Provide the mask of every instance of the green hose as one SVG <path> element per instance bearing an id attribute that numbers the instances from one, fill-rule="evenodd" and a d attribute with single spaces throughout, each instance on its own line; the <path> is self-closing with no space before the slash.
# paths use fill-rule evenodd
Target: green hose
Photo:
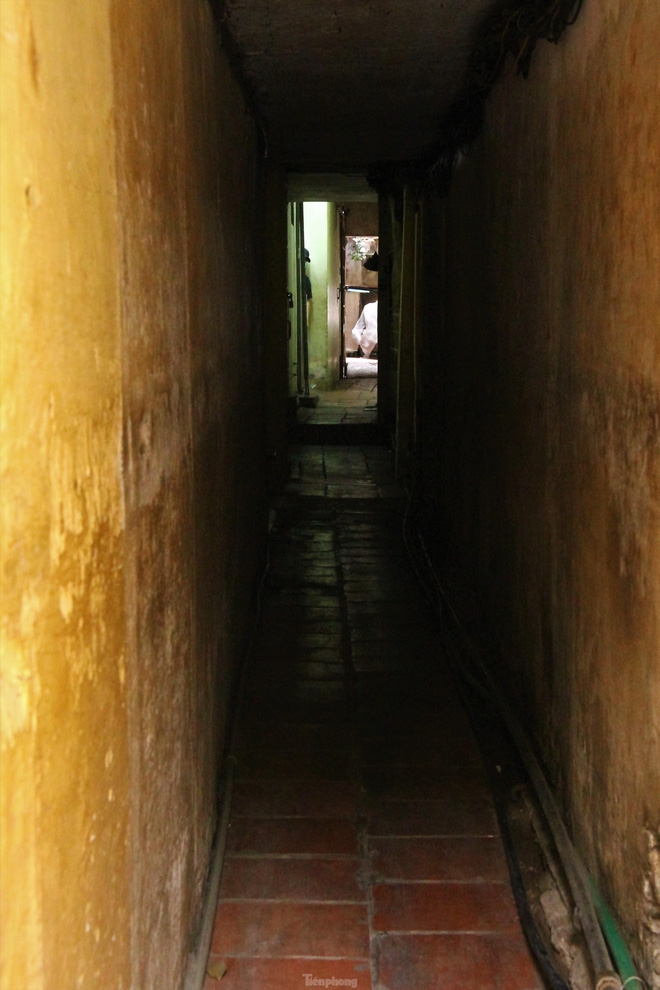
<path id="1" fill-rule="evenodd" d="M 626 990 L 644 990 L 646 984 L 637 974 L 633 963 L 625 943 L 609 910 L 593 879 L 588 878 L 591 899 L 596 911 L 604 934 L 623 985 Z"/>
<path id="2" fill-rule="evenodd" d="M 646 983 L 636 972 L 634 965 L 616 924 L 593 880 L 577 855 L 564 825 L 542 771 L 516 718 L 484 667 L 480 664 L 480 678 L 468 674 L 464 667 L 460 674 L 482 695 L 486 695 L 494 701 L 524 764 L 549 826 L 576 905 L 597 982 L 595 990 L 646 990 Z M 456 627 L 467 641 L 467 636 L 436 575 L 428 555 L 424 549 L 427 567 L 434 580 L 437 596 L 430 592 L 430 598 L 436 608 L 447 609 Z M 414 559 L 405 535 L 406 521 L 412 497 L 410 492 L 404 518 L 404 538 L 410 557 Z M 421 586 L 428 587 L 414 564 Z M 617 972 L 612 971 L 612 959 Z"/>

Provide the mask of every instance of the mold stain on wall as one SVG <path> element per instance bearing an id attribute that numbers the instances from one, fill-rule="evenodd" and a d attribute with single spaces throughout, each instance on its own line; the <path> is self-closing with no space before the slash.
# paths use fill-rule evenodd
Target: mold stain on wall
<path id="1" fill-rule="evenodd" d="M 439 466 L 427 497 L 445 534 L 450 556 L 481 598 L 488 627 L 498 642 L 510 686 L 559 789 L 575 840 L 618 916 L 643 970 L 658 986 L 658 930 L 648 891 L 653 889 L 647 839 L 660 823 L 660 672 L 657 647 L 660 628 L 660 186 L 657 116 L 660 90 L 655 54 L 660 46 L 660 21 L 652 0 L 586 5 L 578 22 L 557 47 L 539 46 L 528 82 L 511 75 L 501 81 L 489 100 L 483 133 L 457 170 L 446 208 L 446 307 L 427 363 L 425 464 Z"/>
<path id="2" fill-rule="evenodd" d="M 75 2 L 66 6 L 10 1 L 1 5 L 2 83 L 2 439 L 2 655 L 3 659 L 2 762 L 2 886 L 13 894 L 2 898 L 3 949 L 1 980 L 3 987 L 75 986 L 107 976 L 114 986 L 128 986 L 126 837 L 127 833 L 127 780 L 122 583 L 123 501 L 118 448 L 121 417 L 114 141 L 109 122 L 112 104 L 107 5 Z M 91 46 L 95 57 L 81 60 L 76 53 Z"/>
<path id="3" fill-rule="evenodd" d="M 0 984 L 6 988 L 179 985 L 197 928 L 216 819 L 218 773 L 235 661 L 241 650 L 266 527 L 262 457 L 261 387 L 257 223 L 259 193 L 255 126 L 219 46 L 208 3 L 170 2 L 4 0 L 0 5 L 2 57 L 2 437 L 2 879 L 13 895 L 2 899 L 3 952 Z"/>

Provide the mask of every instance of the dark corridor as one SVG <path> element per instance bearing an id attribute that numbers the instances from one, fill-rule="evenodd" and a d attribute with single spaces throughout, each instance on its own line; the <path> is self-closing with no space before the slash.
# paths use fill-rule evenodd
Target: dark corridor
<path id="1" fill-rule="evenodd" d="M 659 0 L 391 0 L 336 0 L 331 4 L 228 0 L 1 0 L 2 125 L 0 129 L 1 378 L 0 678 L 0 990 L 202 990 L 213 933 L 227 787 L 236 786 L 212 963 L 228 970 L 216 989 L 275 990 L 371 983 L 371 990 L 537 988 L 514 915 L 494 817 L 501 805 L 489 747 L 483 769 L 445 668 L 458 669 L 440 619 L 440 584 L 454 605 L 456 646 L 473 641 L 491 699 L 500 696 L 540 766 L 574 882 L 566 899 L 549 891 L 539 921 L 554 922 L 557 898 L 590 944 L 581 973 L 574 973 L 574 928 L 562 926 L 571 990 L 660 990 L 660 175 Z M 378 234 L 378 384 L 334 386 L 314 345 L 308 395 L 299 395 L 290 298 L 292 203 L 326 205 L 312 257 L 316 317 L 333 332 L 327 368 L 340 365 L 341 216 L 351 237 Z M 252 648 L 239 739 L 230 746 L 232 716 L 269 547 L 259 640 Z M 411 577 L 403 532 L 425 548 L 432 605 Z"/>
<path id="2" fill-rule="evenodd" d="M 531 960 L 516 913 L 495 812 L 481 756 L 444 658 L 437 625 L 407 558 L 402 532 L 404 493 L 392 480 L 390 455 L 383 447 L 295 447 L 291 452 L 291 478 L 276 515 L 258 633 L 248 667 L 237 740 L 233 799 L 209 973 L 226 973 L 221 982 L 208 975 L 205 990 L 294 990 L 308 986 L 349 986 L 365 990 L 381 986 L 401 990 L 442 985 L 443 990 L 541 990 L 542 983 Z"/>

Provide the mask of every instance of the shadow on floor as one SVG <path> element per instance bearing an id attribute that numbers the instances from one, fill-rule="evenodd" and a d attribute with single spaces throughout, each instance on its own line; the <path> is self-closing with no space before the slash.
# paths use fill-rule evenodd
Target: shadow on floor
<path id="1" fill-rule="evenodd" d="M 302 400 L 296 411 L 295 421 L 291 424 L 289 440 L 293 444 L 331 444 L 335 445 L 382 444 L 387 443 L 387 432 L 378 422 L 377 403 L 378 387 L 377 383 L 378 360 L 363 358 L 347 358 L 347 377 L 340 380 L 332 390 L 315 389 L 312 384 L 309 400 Z"/>
<path id="2" fill-rule="evenodd" d="M 445 662 L 435 623 L 408 562 L 402 537 L 403 492 L 394 484 L 388 452 L 379 447 L 296 448 L 291 451 L 291 479 L 277 511 L 261 614 L 241 708 L 235 789 L 210 961 L 227 965 L 222 983 L 208 977 L 204 990 L 292 990 L 313 986 L 345 986 L 367 990 L 542 990 L 522 934 L 511 893 L 495 812 L 479 750 Z"/>

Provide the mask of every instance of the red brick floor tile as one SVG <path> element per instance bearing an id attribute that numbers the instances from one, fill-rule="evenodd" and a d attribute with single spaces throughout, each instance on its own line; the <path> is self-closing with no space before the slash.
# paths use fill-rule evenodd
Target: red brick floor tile
<path id="1" fill-rule="evenodd" d="M 281 680 L 277 687 L 270 683 L 260 685 L 261 693 L 268 693 L 269 699 L 279 704 L 292 702 L 312 705 L 346 701 L 346 690 L 343 680 L 336 678 L 331 680 L 309 679 L 297 679 L 289 681 Z"/>
<path id="2" fill-rule="evenodd" d="M 240 857 L 227 859 L 223 867 L 220 897 L 224 899 L 253 899 L 309 901 L 342 901 L 365 902 L 365 893 L 358 883 L 359 859 L 309 859 Z"/>
<path id="3" fill-rule="evenodd" d="M 374 567 L 372 561 L 367 561 L 361 560 L 355 561 L 342 555 L 342 573 L 345 579 L 345 589 L 348 590 L 350 581 L 369 580 L 372 576 L 374 572 Z M 379 564 L 378 572 L 386 576 L 390 580 L 396 580 L 401 568 L 401 562 L 399 558 L 394 562 L 388 558 L 383 558 L 381 555 L 378 559 Z"/>
<path id="4" fill-rule="evenodd" d="M 384 566 L 376 570 L 365 568 L 360 571 L 354 568 L 342 568 L 345 577 L 344 590 L 346 595 L 352 602 L 361 601 L 362 593 L 366 592 L 368 596 L 367 600 L 371 601 L 375 600 L 372 595 L 379 592 L 395 595 L 398 593 L 398 598 L 394 597 L 395 601 L 400 600 L 402 594 L 407 590 L 419 589 L 414 575 L 406 574 L 403 568 L 398 568 L 395 573 L 391 566 Z"/>
<path id="5" fill-rule="evenodd" d="M 332 986 L 331 980 L 335 980 L 334 986 L 350 987 L 354 990 L 372 990 L 370 966 L 368 961 L 334 960 L 319 958 L 291 959 L 235 958 L 229 956 L 225 961 L 228 969 L 221 982 L 208 977 L 203 990 L 306 990 L 310 988 Z"/>
<path id="6" fill-rule="evenodd" d="M 360 508 L 312 505 L 310 515 L 297 506 L 280 517 L 274 538 L 259 630 L 243 701 L 232 815 L 212 950 L 229 965 L 223 982 L 207 980 L 206 990 L 289 990 L 344 980 L 356 990 L 370 990 L 368 903 L 373 907 L 372 941 L 380 968 L 378 990 L 531 990 L 541 988 L 520 932 L 481 756 L 448 670 L 443 669 L 436 630 L 427 613 L 420 609 L 402 548 L 398 519 L 373 514 L 365 502 Z M 365 466 L 361 450 L 304 451 L 298 459 L 298 481 L 307 494 L 312 484 L 341 495 L 359 495 Z M 347 683 L 342 653 L 350 638 L 354 674 Z M 354 782 L 356 764 L 363 769 L 360 792 Z M 351 745 L 355 733 L 359 743 L 357 762 Z"/>
<path id="7" fill-rule="evenodd" d="M 262 606 L 262 628 L 270 630 L 271 628 L 282 635 L 286 629 L 295 630 L 306 624 L 321 628 L 327 629 L 330 623 L 341 624 L 341 612 L 338 604 L 335 612 L 330 612 L 327 608 L 301 603 L 279 603 L 273 599 L 267 599 Z"/>
<path id="8" fill-rule="evenodd" d="M 339 558 L 343 567 L 350 566 L 360 567 L 391 566 L 395 557 L 400 561 L 405 560 L 405 556 L 400 553 L 400 549 L 393 544 L 393 548 L 371 544 L 355 546 L 351 540 L 351 546 L 341 545 L 339 551 Z M 399 609 L 398 613 L 404 617 L 409 616 L 409 610 Z"/>
<path id="9" fill-rule="evenodd" d="M 291 639 L 291 645 L 297 650 L 300 648 L 320 648 L 338 650 L 342 650 L 343 638 L 341 632 L 341 627 L 332 633 L 326 631 L 304 630 L 298 630 Z"/>
<path id="10" fill-rule="evenodd" d="M 542 990 L 542 984 L 522 937 L 506 935 L 439 935 L 386 936 L 379 940 L 378 950 L 379 990 L 481 990 Z"/>
<path id="11" fill-rule="evenodd" d="M 429 800 L 427 801 L 381 801 L 379 810 L 371 813 L 368 819 L 368 833 L 373 836 L 424 836 L 465 835 L 485 836 L 498 834 L 497 818 L 492 804 L 487 800 L 448 801 Z"/>
<path id="12" fill-rule="evenodd" d="M 350 600 L 355 607 L 365 603 L 373 604 L 378 603 L 384 606 L 391 602 L 396 602 L 400 600 L 400 592 L 394 583 L 388 582 L 379 585 L 365 580 L 365 581 L 346 582 L 349 586 L 346 590 L 347 595 L 350 595 Z"/>
<path id="13" fill-rule="evenodd" d="M 401 656 L 401 670 L 405 669 L 408 652 L 421 657 L 429 656 L 429 640 L 425 632 L 415 627 L 413 618 L 408 617 L 405 622 L 383 622 L 383 613 L 390 611 L 397 606 L 379 602 L 361 602 L 355 604 L 349 603 L 349 615 L 351 619 L 350 640 L 353 648 L 375 646 L 380 643 L 389 644 L 392 650 Z"/>
<path id="14" fill-rule="evenodd" d="M 346 781 L 296 781 L 278 779 L 266 780 L 251 780 L 236 781 L 232 801 L 232 818 L 246 817 L 267 817 L 350 818 L 356 814 L 356 786 Z"/>
<path id="15" fill-rule="evenodd" d="M 358 675 L 356 679 L 356 693 L 358 698 L 391 698 L 422 709 L 427 701 L 432 699 L 435 722 L 433 728 L 437 732 L 460 731 L 467 735 L 471 730 L 467 717 L 461 708 L 451 699 L 453 688 L 447 676 L 443 677 L 434 658 L 422 657 L 416 658 L 414 679 L 405 669 L 401 670 L 401 657 L 386 642 L 364 650 L 351 650 L 351 658 Z M 392 666 L 386 671 L 369 671 L 368 666 L 373 659 L 381 660 L 388 657 Z M 360 671 L 360 664 L 366 664 L 367 669 Z"/>
<path id="16" fill-rule="evenodd" d="M 336 681 L 343 682 L 345 675 L 344 665 L 341 655 L 329 654 L 321 659 L 311 659 L 297 652 L 276 664 L 269 662 L 259 663 L 253 670 L 250 684 L 256 684 L 261 685 L 275 683 L 288 683 L 296 681 Z"/>
<path id="17" fill-rule="evenodd" d="M 240 732 L 238 749 L 239 753 L 256 748 L 269 751 L 279 748 L 296 749 L 302 752 L 313 751 L 330 751 L 334 752 L 347 750 L 350 746 L 350 740 L 345 727 L 322 724 L 315 724 L 310 720 L 304 723 L 291 723 L 284 720 L 265 720 L 244 718 Z"/>
<path id="18" fill-rule="evenodd" d="M 428 751 L 441 753 L 456 740 L 460 744 L 464 744 L 470 755 L 480 753 L 473 734 L 461 715 L 450 712 L 445 713 L 439 703 L 435 705 L 429 692 L 425 704 L 413 705 L 406 708 L 402 703 L 399 713 L 399 723 L 390 722 L 397 725 L 397 737 L 393 739 L 387 724 L 379 724 L 376 720 L 372 725 L 367 722 L 358 726 L 363 745 L 373 747 L 380 747 L 383 754 L 387 754 L 390 746 L 396 746 L 396 751 L 403 750 L 417 753 L 423 745 Z M 384 714 L 388 714 L 389 710 L 386 706 L 397 699 L 393 691 L 391 698 L 385 699 Z"/>
<path id="19" fill-rule="evenodd" d="M 407 663 L 414 663 L 416 670 L 420 672 L 428 672 L 430 678 L 434 676 L 435 672 L 433 660 L 423 651 L 412 651 L 408 645 L 398 645 L 390 639 L 380 641 L 353 644 L 351 648 L 351 658 L 356 671 L 360 672 L 360 679 L 373 678 L 377 676 L 401 677 L 404 657 Z M 386 660 L 389 664 L 381 669 L 376 665 L 377 661 L 384 665 Z"/>
<path id="20" fill-rule="evenodd" d="M 271 554 L 271 560 L 282 559 L 287 562 L 290 554 L 295 558 L 295 562 L 301 564 L 306 561 L 314 566 L 331 567 L 335 567 L 336 556 L 331 540 L 326 547 L 313 547 L 309 548 L 306 543 L 299 543 L 294 553 L 288 548 L 283 552 L 280 550 L 279 554 Z"/>
<path id="21" fill-rule="evenodd" d="M 341 663 L 343 655 L 341 646 L 322 645 L 301 647 L 291 643 L 288 639 L 283 639 L 267 648 L 263 648 L 255 657 L 253 672 L 266 670 L 275 675 L 280 667 L 294 661 Z"/>
<path id="22" fill-rule="evenodd" d="M 304 956 L 320 956 L 356 959 L 369 957 L 369 937 L 366 905 L 350 904 L 299 904 L 251 901 L 220 901 L 213 934 L 211 952 L 223 957 L 227 955 L 271 957 Z"/>
<path id="23" fill-rule="evenodd" d="M 327 618 L 340 618 L 340 608 L 337 593 L 329 589 L 318 590 L 314 588 L 297 587 L 295 588 L 271 589 L 274 602 L 285 608 L 290 607 L 312 608 L 324 610 Z"/>
<path id="24" fill-rule="evenodd" d="M 444 752 L 429 750 L 426 765 L 431 773 L 442 772 L 448 767 L 458 767 L 472 770 L 476 767 L 483 768 L 484 764 L 482 755 L 476 745 L 472 749 L 472 744 L 466 744 L 463 748 L 456 743 L 455 747 L 447 747 Z M 419 762 L 418 758 L 415 762 Z"/>
<path id="25" fill-rule="evenodd" d="M 254 663 L 267 663 L 274 657 L 281 657 L 287 653 L 319 649 L 331 650 L 335 651 L 342 648 L 343 639 L 341 623 L 338 616 L 328 616 L 324 619 L 314 619 L 310 621 L 299 621 L 295 627 L 287 621 L 272 620 L 267 626 L 267 634 L 258 634 L 252 652 Z"/>
<path id="26" fill-rule="evenodd" d="M 292 643 L 296 642 L 296 653 L 301 647 L 300 638 L 304 636 L 323 637 L 322 643 L 315 639 L 311 648 L 339 649 L 343 641 L 341 620 L 331 617 L 321 618 L 315 617 L 307 618 L 303 612 L 293 624 L 286 618 L 273 618 L 257 634 L 253 651 L 256 662 L 267 661 L 269 657 L 281 650 L 290 649 Z"/>
<path id="27" fill-rule="evenodd" d="M 434 799 L 448 801 L 471 799 L 490 800 L 491 792 L 485 772 L 480 765 L 464 767 L 443 767 L 433 771 L 421 766 L 376 768 L 366 768 L 362 775 L 365 788 L 372 797 L 393 800 L 415 800 Z"/>
<path id="28" fill-rule="evenodd" d="M 357 828 L 354 822 L 341 819 L 291 819 L 266 818 L 262 819 L 241 819 L 235 824 L 231 824 L 228 832 L 227 853 L 274 854 L 357 855 L 359 847 Z"/>
<path id="29" fill-rule="evenodd" d="M 498 932 L 519 932 L 519 922 L 511 890 L 507 884 L 474 883 L 393 883 L 375 885 L 373 889 L 374 909 L 374 930 L 384 932 L 464 932 L 475 933 Z"/>
<path id="30" fill-rule="evenodd" d="M 444 730 L 446 721 L 450 721 L 457 726 L 461 724 L 466 725 L 467 714 L 459 699 L 453 679 L 448 669 L 440 662 L 437 653 L 427 649 L 420 659 L 419 667 L 411 670 L 404 663 L 398 674 L 392 673 L 382 680 L 385 687 L 389 682 L 394 689 L 400 683 L 406 696 L 412 699 L 422 698 L 431 691 L 435 705 L 436 717 L 427 716 L 423 728 L 428 728 Z M 441 719 L 436 718 L 438 713 L 442 714 Z"/>
<path id="31" fill-rule="evenodd" d="M 267 778 L 343 781 L 350 779 L 352 772 L 352 761 L 350 753 L 322 751 L 318 752 L 280 749 L 267 752 L 250 751 L 239 756 L 238 771 L 241 777 L 250 779 Z"/>
<path id="32" fill-rule="evenodd" d="M 508 878 L 506 861 L 499 838 L 460 837 L 420 838 L 379 838 L 370 840 L 371 858 L 375 873 L 384 879 L 452 881 L 478 881 L 507 882 Z"/>
<path id="33" fill-rule="evenodd" d="M 382 729 L 383 723 L 390 724 L 387 737 L 363 740 L 360 749 L 360 758 L 363 765 L 382 768 L 415 765 L 425 766 L 429 771 L 440 771 L 444 768 L 466 766 L 482 766 L 482 756 L 473 737 L 444 736 L 438 735 L 434 738 L 426 738 L 420 733 L 412 736 L 405 726 L 400 725 L 404 715 L 394 712 L 392 719 L 388 720 L 387 713 L 371 711 L 364 721 L 364 725 L 373 724 Z"/>
<path id="34" fill-rule="evenodd" d="M 302 724 L 312 722 L 335 725 L 347 724 L 348 712 L 346 702 L 329 700 L 309 701 L 289 696 L 271 695 L 266 697 L 250 698 L 247 702 L 255 715 L 261 719 L 272 720 L 282 719 L 288 722 Z"/>
<path id="35" fill-rule="evenodd" d="M 289 586 L 294 588 L 301 584 L 307 587 L 319 588 L 334 587 L 337 582 L 337 570 L 335 565 L 331 563 L 318 564 L 309 560 L 301 561 L 297 559 L 292 559 L 287 562 L 274 562 L 269 571 L 269 588 L 281 586 L 285 587 Z"/>
<path id="36" fill-rule="evenodd" d="M 401 668 L 401 659 L 393 654 L 390 647 L 385 647 L 381 650 L 377 649 L 370 649 L 357 656 L 352 652 L 352 662 L 355 672 L 360 676 L 366 676 L 398 673 Z M 424 661 L 420 658 L 414 658 L 415 665 Z"/>

